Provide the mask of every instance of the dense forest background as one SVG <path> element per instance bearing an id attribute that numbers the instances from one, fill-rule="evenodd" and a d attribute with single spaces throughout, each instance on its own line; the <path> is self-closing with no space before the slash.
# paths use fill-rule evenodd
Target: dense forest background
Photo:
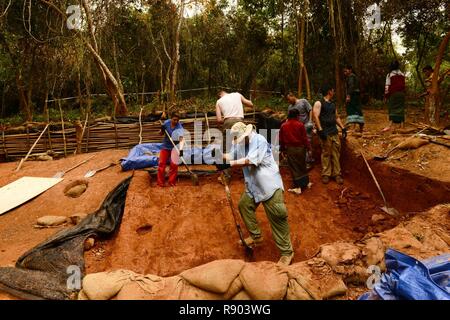
<path id="1" fill-rule="evenodd" d="M 86 114 L 104 112 L 110 115 L 125 115 L 144 105 L 155 109 L 183 103 L 188 97 L 191 104 L 203 104 L 210 107 L 218 87 L 238 90 L 247 95 L 268 91 L 274 104 L 281 103 L 281 95 L 289 90 L 311 99 L 316 96 L 323 82 L 333 82 L 338 89 L 337 100 L 342 107 L 344 89 L 342 67 L 350 63 L 360 77 L 365 104 L 383 99 L 384 83 L 390 61 L 398 59 L 408 74 L 409 103 L 424 104 L 417 96 L 425 90 L 422 68 L 428 64 L 434 66 L 437 56 L 442 59 L 441 72 L 450 68 L 449 44 L 443 41 L 450 31 L 450 3 L 445 0 L 390 0 L 386 1 L 364 0 L 240 0 L 236 1 L 216 0 L 155 0 L 151 1 L 125 0 L 0 0 L 0 121 L 20 121 L 47 120 L 59 117 L 59 108 L 64 109 L 65 114 L 84 119 Z M 449 93 L 449 80 L 441 84 L 441 93 L 445 106 Z M 380 6 L 381 19 L 377 25 L 376 11 L 367 10 L 375 4 Z M 76 97 L 58 102 L 54 99 Z"/>

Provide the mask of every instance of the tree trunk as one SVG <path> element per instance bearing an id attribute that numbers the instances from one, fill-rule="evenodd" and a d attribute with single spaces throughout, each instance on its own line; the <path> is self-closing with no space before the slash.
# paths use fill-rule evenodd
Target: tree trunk
<path id="1" fill-rule="evenodd" d="M 104 61 L 101 57 L 99 51 L 97 43 L 93 26 L 91 14 L 88 6 L 85 0 L 82 0 L 82 3 L 85 13 L 91 40 L 93 42 L 93 46 L 90 42 L 83 39 L 88 49 L 92 54 L 96 63 L 100 70 L 102 74 L 105 85 L 108 95 L 112 98 L 114 105 L 114 114 L 122 115 L 126 115 L 128 111 L 124 95 L 119 83 Z"/>
<path id="2" fill-rule="evenodd" d="M 335 51 L 335 79 L 336 101 L 339 109 L 340 108 L 341 108 L 343 104 L 343 88 L 341 78 L 340 57 L 339 50 L 336 46 Z"/>
<path id="3" fill-rule="evenodd" d="M 297 18 L 298 40 L 299 69 L 298 90 L 298 94 L 300 98 L 303 94 L 303 80 L 305 81 L 307 98 L 309 100 L 311 100 L 311 93 L 308 73 L 304 61 L 305 34 L 306 30 L 306 22 L 302 13 L 299 20 Z"/>
<path id="4" fill-rule="evenodd" d="M 440 121 L 440 106 L 441 102 L 439 92 L 440 94 L 439 81 L 439 74 L 442 61 L 444 55 L 447 49 L 450 38 L 450 30 L 441 42 L 437 56 L 433 75 L 431 88 L 429 96 L 430 101 L 429 106 L 429 110 L 428 114 L 429 114 L 428 120 L 429 124 L 434 125 L 438 125 Z"/>
<path id="5" fill-rule="evenodd" d="M 16 83 L 19 97 L 19 101 L 20 109 L 23 114 L 25 117 L 25 121 L 30 121 L 32 120 L 31 109 L 29 103 L 28 94 L 28 90 L 25 89 L 25 86 L 22 79 L 21 73 L 19 70 L 16 76 Z"/>
<path id="6" fill-rule="evenodd" d="M 172 76 L 170 92 L 170 99 L 173 103 L 176 99 L 177 82 L 178 78 L 178 73 L 180 58 L 180 36 L 182 23 L 184 19 L 184 7 L 185 5 L 184 0 L 182 0 L 180 6 L 179 19 L 176 31 L 175 40 L 175 51 L 174 58 L 172 59 L 174 63 L 172 71 Z"/>

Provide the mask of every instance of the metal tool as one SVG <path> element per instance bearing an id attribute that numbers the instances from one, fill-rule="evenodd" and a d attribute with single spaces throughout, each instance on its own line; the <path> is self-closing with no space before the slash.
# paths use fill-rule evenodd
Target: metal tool
<path id="1" fill-rule="evenodd" d="M 253 255 L 253 248 L 251 247 L 245 242 L 242 231 L 235 208 L 233 204 L 231 194 L 228 183 L 222 174 L 222 181 L 225 187 L 225 193 L 226 191 L 227 198 L 235 223 L 241 242 L 244 246 L 246 255 L 249 257 Z"/>
<path id="2" fill-rule="evenodd" d="M 116 163 L 111 163 L 101 168 L 95 170 L 91 170 L 86 173 L 84 177 L 87 178 L 93 177 L 96 173 L 103 171 L 111 167 L 116 165 Z"/>
<path id="3" fill-rule="evenodd" d="M 54 178 L 60 178 L 64 177 L 65 174 L 84 164 L 91 160 L 96 155 L 94 155 L 70 168 L 64 171 L 57 172 L 53 177 Z"/>
<path id="4" fill-rule="evenodd" d="M 362 151 L 361 149 L 360 152 L 369 171 L 383 199 L 385 205 L 382 208 L 381 206 L 381 210 L 388 214 L 392 216 L 397 216 L 400 214 L 399 213 L 395 208 L 389 207 L 389 206 L 378 182 L 369 164 Z"/>

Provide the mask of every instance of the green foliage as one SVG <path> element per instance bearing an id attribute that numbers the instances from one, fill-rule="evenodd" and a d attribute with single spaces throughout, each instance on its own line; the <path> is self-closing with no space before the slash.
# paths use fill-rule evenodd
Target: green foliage
<path id="1" fill-rule="evenodd" d="M 334 58 L 339 57 L 339 68 L 348 63 L 352 64 L 360 78 L 363 94 L 368 98 L 382 99 L 388 64 L 398 55 L 408 73 L 408 87 L 412 94 L 422 92 L 420 69 L 427 64 L 433 65 L 439 44 L 445 32 L 449 30 L 449 6 L 445 0 L 391 0 L 382 3 L 382 29 L 369 31 L 364 27 L 367 7 L 374 2 L 369 0 L 299 0 L 288 2 L 277 0 L 240 0 L 235 8 L 226 0 L 202 1 L 203 9 L 200 13 L 183 21 L 180 42 L 180 61 L 177 89 L 203 88 L 207 87 L 212 89 L 190 93 L 179 93 L 177 107 L 206 111 L 214 109 L 215 100 L 214 91 L 219 87 L 230 87 L 248 96 L 250 89 L 255 89 L 281 92 L 297 90 L 299 69 L 297 20 L 300 13 L 306 17 L 305 62 L 314 96 L 324 82 L 336 82 Z M 86 28 L 79 33 L 66 29 L 64 18 L 57 11 L 40 1 L 31 1 L 31 18 L 22 15 L 29 12 L 22 1 L 12 1 L 9 10 L 0 20 L 0 63 L 1 117 L 13 115 L 12 121 L 19 121 L 17 114 L 21 113 L 20 88 L 29 99 L 35 121 L 42 118 L 46 93 L 51 99 L 79 95 L 78 86 L 82 93 L 106 93 L 105 84 L 99 69 L 83 41 L 91 40 Z M 104 1 L 92 0 L 95 33 L 101 56 L 115 76 L 119 77 L 125 93 L 168 92 L 167 83 L 170 79 L 176 45 L 176 28 L 180 16 L 176 2 L 165 0 L 152 1 L 118 0 Z M 93 101 L 92 112 L 99 115 L 111 115 L 112 99 L 96 97 Z M 279 93 L 270 97 L 257 97 L 257 104 L 284 110 L 285 104 Z M 82 119 L 80 105 L 75 101 L 63 104 L 64 114 L 69 119 Z M 390 29 L 399 34 L 406 49 L 405 55 L 401 56 L 392 48 Z M 130 113 L 138 113 L 142 102 L 139 95 L 131 95 L 126 97 Z M 143 102 L 150 111 L 161 109 L 157 97 L 148 95 Z M 53 4 L 63 12 L 74 1 L 54 0 Z M 50 119 L 59 119 L 59 110 L 50 104 Z M 450 67 L 450 58 L 447 53 L 444 58 L 441 71 Z M 332 31 L 331 16 L 337 19 L 337 39 Z M 442 85 L 443 92 L 448 94 L 448 79 Z M 330 3 L 335 5 L 335 12 L 330 12 Z M 7 8 L 0 2 L 0 13 Z"/>

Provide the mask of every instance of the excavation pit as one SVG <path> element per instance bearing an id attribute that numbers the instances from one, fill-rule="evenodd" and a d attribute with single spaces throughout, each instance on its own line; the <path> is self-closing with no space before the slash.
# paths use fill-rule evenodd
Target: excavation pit
<path id="1" fill-rule="evenodd" d="M 227 200 L 224 188 L 217 180 L 217 175 L 201 176 L 199 186 L 192 186 L 188 177 L 181 177 L 176 188 L 159 188 L 147 172 L 135 172 L 127 196 L 125 209 L 120 228 L 113 238 L 99 244 L 105 252 L 101 260 L 90 253 L 86 253 L 87 274 L 118 269 L 127 269 L 142 274 L 153 274 L 161 276 L 173 276 L 185 270 L 219 259 L 246 259 L 244 248 L 238 244 L 239 238 Z M 333 182 L 324 186 L 320 181 L 320 164 L 309 173 L 314 186 L 299 196 L 285 192 L 292 242 L 295 252 L 294 262 L 305 261 L 315 256 L 319 251 L 321 245 L 338 241 L 358 241 L 370 233 L 379 233 L 393 228 L 403 221 L 438 204 L 450 202 L 449 183 L 433 180 L 399 169 L 394 170 L 385 164 L 370 162 L 390 204 L 400 212 L 400 216 L 394 217 L 384 214 L 381 209 L 383 202 L 360 156 L 350 148 L 344 146 L 342 160 L 345 183 L 342 187 Z M 270 226 L 262 205 L 257 208 L 257 217 L 265 239 L 263 245 L 255 248 L 252 261 L 278 261 L 279 254 L 271 235 Z M 235 170 L 230 188 L 236 208 L 244 187 L 243 177 L 240 170 Z M 290 187 L 292 181 L 287 167 L 280 167 L 285 187 Z"/>

